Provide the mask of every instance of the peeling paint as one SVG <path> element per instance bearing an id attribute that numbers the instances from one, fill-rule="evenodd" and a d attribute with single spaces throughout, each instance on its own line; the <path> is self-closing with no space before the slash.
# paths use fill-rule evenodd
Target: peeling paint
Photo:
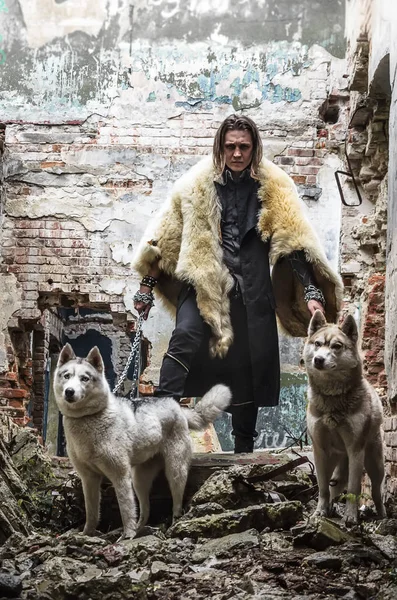
<path id="1" fill-rule="evenodd" d="M 22 289 L 13 273 L 5 275 L 0 273 L 0 287 L 1 291 L 0 298 L 0 372 L 8 371 L 8 365 L 6 347 L 7 326 L 10 319 L 21 307 L 22 301 Z"/>
<path id="2" fill-rule="evenodd" d="M 150 4 L 141 0 L 134 1 L 134 23 L 130 24 L 130 2 L 126 0 L 99 0 L 94 7 L 74 0 L 59 4 L 51 0 L 21 0 L 21 14 L 15 5 L 10 8 L 3 37 L 8 60 L 2 67 L 2 91 L 0 95 L 0 108 L 6 120 L 24 120 L 28 104 L 32 120 L 82 119 L 95 112 L 105 116 L 117 98 L 132 91 L 134 99 L 132 106 L 138 106 L 145 116 L 153 115 L 151 103 L 163 104 L 170 110 L 175 107 L 190 110 L 207 109 L 211 106 L 255 107 L 263 103 L 300 102 L 302 91 L 297 78 L 311 67 L 306 55 L 308 50 L 315 42 L 332 51 L 343 44 L 343 30 L 339 31 L 343 17 L 342 0 L 328 1 L 301 0 L 292 4 L 287 0 L 252 0 L 224 0 L 220 3 L 152 0 Z M 289 73 L 290 81 L 276 81 L 277 77 Z M 331 43 L 332 36 L 340 41 Z"/>
<path id="3" fill-rule="evenodd" d="M 111 295 L 115 294 L 119 295 L 123 294 L 125 287 L 125 282 L 122 280 L 114 278 L 103 278 L 99 283 L 101 290 L 107 294 Z"/>

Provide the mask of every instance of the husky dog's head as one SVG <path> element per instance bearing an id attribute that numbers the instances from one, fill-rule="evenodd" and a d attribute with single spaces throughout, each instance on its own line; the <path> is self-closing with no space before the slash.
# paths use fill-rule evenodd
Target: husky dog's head
<path id="1" fill-rule="evenodd" d="M 109 387 L 104 375 L 104 364 L 99 349 L 95 346 L 84 359 L 76 357 L 70 344 L 66 344 L 60 353 L 54 379 L 54 390 L 56 400 L 61 413 L 69 417 L 80 417 L 99 412 L 107 406 L 110 392 Z"/>
<path id="2" fill-rule="evenodd" d="M 314 314 L 310 322 L 308 332 L 309 337 L 306 341 L 303 354 L 305 364 L 308 374 L 318 378 L 331 376 L 337 379 L 361 365 L 360 359 L 357 347 L 358 333 L 356 323 L 352 315 L 348 315 L 342 325 L 328 324 L 322 312 L 318 309 Z"/>

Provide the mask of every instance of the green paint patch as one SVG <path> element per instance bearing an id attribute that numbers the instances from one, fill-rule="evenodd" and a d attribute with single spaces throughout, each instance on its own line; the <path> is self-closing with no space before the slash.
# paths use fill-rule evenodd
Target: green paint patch
<path id="1" fill-rule="evenodd" d="M 147 99 L 147 102 L 155 102 L 156 100 L 156 96 L 155 92 L 150 92 Z"/>

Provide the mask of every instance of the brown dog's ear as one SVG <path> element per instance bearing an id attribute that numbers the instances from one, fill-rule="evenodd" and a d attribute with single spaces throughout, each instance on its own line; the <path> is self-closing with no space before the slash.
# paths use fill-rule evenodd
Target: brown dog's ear
<path id="1" fill-rule="evenodd" d="M 321 310 L 316 310 L 309 324 L 308 332 L 308 336 L 310 337 L 318 330 L 322 327 L 324 327 L 327 323 L 327 322 L 323 313 Z"/>
<path id="2" fill-rule="evenodd" d="M 358 331 L 356 322 L 353 316 L 349 314 L 346 318 L 342 325 L 340 327 L 343 333 L 355 344 L 357 343 L 358 337 Z"/>
<path id="3" fill-rule="evenodd" d="M 68 342 L 62 349 L 60 354 L 58 360 L 57 366 L 60 367 L 69 361 L 72 360 L 76 358 L 75 354 L 70 344 Z"/>
<path id="4" fill-rule="evenodd" d="M 103 373 L 104 371 L 104 365 L 102 357 L 100 352 L 97 346 L 95 346 L 95 347 L 91 349 L 85 360 L 91 364 L 98 372 Z"/>

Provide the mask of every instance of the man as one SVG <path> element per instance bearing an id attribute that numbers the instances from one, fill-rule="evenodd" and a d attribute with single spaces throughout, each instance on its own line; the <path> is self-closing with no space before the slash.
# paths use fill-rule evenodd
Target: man
<path id="1" fill-rule="evenodd" d="M 176 326 L 162 364 L 157 395 L 170 395 L 179 400 L 182 395 L 201 396 L 213 383 L 222 382 L 231 387 L 233 397 L 231 410 L 236 452 L 251 452 L 253 448 L 258 407 L 278 405 L 280 372 L 276 313 L 285 331 L 294 336 L 305 336 L 310 318 L 316 309 L 322 310 L 329 321 L 336 321 L 343 288 L 339 278 L 330 268 L 314 233 L 304 216 L 294 183 L 285 172 L 262 156 L 262 145 L 257 125 L 247 117 L 231 115 L 220 126 L 214 139 L 213 156 L 202 160 L 177 181 L 165 210 L 152 227 L 153 233 L 145 235 L 136 253 L 134 266 L 143 277 L 140 288 L 135 297 L 135 308 L 147 318 L 153 299 L 152 288 L 176 314 Z M 269 261 L 273 267 L 271 275 Z"/>

